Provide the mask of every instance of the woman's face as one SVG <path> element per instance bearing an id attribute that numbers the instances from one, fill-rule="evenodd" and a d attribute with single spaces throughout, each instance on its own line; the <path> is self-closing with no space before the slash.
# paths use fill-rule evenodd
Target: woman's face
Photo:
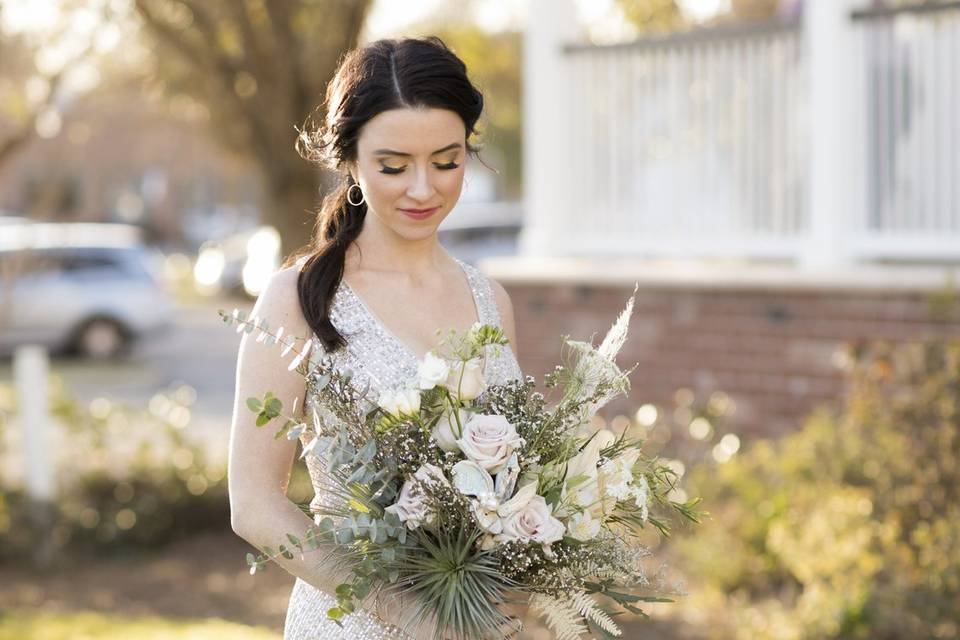
<path id="1" fill-rule="evenodd" d="M 413 240 L 430 237 L 453 208 L 461 193 L 466 157 L 464 123 L 454 111 L 435 108 L 402 108 L 381 112 L 362 127 L 357 145 L 357 159 L 349 168 L 361 188 L 369 210 L 377 222 L 402 237 Z M 359 195 L 354 188 L 350 198 L 356 201 Z"/>

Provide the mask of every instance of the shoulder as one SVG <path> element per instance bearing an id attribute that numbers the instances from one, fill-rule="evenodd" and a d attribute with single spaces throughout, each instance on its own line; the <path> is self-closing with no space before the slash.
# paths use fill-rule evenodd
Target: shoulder
<path id="1" fill-rule="evenodd" d="M 269 319 L 273 327 L 283 325 L 286 331 L 303 335 L 308 325 L 302 312 L 298 289 L 299 263 L 277 270 L 270 278 L 256 301 L 252 314 Z"/>

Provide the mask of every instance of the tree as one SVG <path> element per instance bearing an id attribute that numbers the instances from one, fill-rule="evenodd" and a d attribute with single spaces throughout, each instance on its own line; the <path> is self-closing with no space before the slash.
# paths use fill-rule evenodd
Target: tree
<path id="1" fill-rule="evenodd" d="M 72 34 L 74 42 L 79 41 L 80 49 L 62 63 L 42 65 L 37 63 L 41 47 L 24 33 L 6 33 L 2 27 L 4 6 L 0 3 L 0 168 L 17 152 L 33 139 L 37 132 L 38 127 L 54 120 L 59 123 L 58 103 L 62 103 L 61 87 L 72 71 L 89 61 L 94 49 L 95 33 Z M 76 2 L 68 2 L 58 8 L 60 20 L 45 37 L 52 41 L 63 37 L 71 28 L 71 17 L 76 7 Z"/>
<path id="2" fill-rule="evenodd" d="M 280 231 L 285 254 L 309 240 L 312 217 L 306 213 L 314 208 L 320 190 L 329 186 L 329 177 L 301 158 L 294 149 L 297 127 L 322 102 L 325 88 L 344 52 L 357 46 L 358 36 L 371 3 L 367 0 L 134 0 L 134 6 L 145 30 L 156 43 L 155 74 L 169 94 L 185 94 L 207 107 L 217 136 L 227 145 L 251 155 L 264 173 L 270 205 L 264 218 Z"/>
<path id="3" fill-rule="evenodd" d="M 683 27 L 686 23 L 683 13 L 675 0 L 617 0 L 627 20 L 637 27 L 641 33 L 659 33 L 672 31 Z"/>

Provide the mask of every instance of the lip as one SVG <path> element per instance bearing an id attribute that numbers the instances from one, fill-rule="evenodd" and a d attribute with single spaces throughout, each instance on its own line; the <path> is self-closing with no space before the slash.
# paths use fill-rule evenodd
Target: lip
<path id="1" fill-rule="evenodd" d="M 440 207 L 439 206 L 429 209 L 399 209 L 402 213 L 411 218 L 419 220 L 428 218 L 438 211 Z"/>

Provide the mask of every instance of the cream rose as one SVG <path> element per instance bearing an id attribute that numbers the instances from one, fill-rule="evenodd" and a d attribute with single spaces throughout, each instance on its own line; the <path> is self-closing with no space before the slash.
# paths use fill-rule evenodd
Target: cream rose
<path id="1" fill-rule="evenodd" d="M 457 441 L 459 435 L 457 422 L 453 417 L 452 411 L 446 411 L 439 419 L 434 427 L 431 435 L 434 440 L 443 451 L 455 451 L 460 450 Z M 470 414 L 462 409 L 458 412 L 461 427 L 467 422 Z"/>
<path id="2" fill-rule="evenodd" d="M 563 523 L 553 516 L 551 508 L 542 496 L 536 494 L 536 484 L 532 483 L 520 488 L 515 496 L 498 508 L 503 531 L 495 536 L 495 541 L 499 543 L 515 540 L 540 542 L 547 548 L 551 543 L 562 539 L 565 529 Z"/>
<path id="3" fill-rule="evenodd" d="M 378 399 L 377 403 L 383 410 L 392 415 L 399 417 L 403 415 L 415 416 L 419 414 L 420 408 L 420 392 L 415 389 L 402 389 L 404 390 L 386 391 L 382 392 Z"/>
<path id="4" fill-rule="evenodd" d="M 476 414 L 464 424 L 461 438 L 457 440 L 457 444 L 468 459 L 475 462 L 491 474 L 496 474 L 505 466 L 513 452 L 525 443 L 517 433 L 515 427 L 501 415 Z"/>
<path id="5" fill-rule="evenodd" d="M 438 385 L 443 383 L 449 377 L 449 366 L 447 361 L 432 352 L 428 352 L 423 360 L 419 362 L 418 369 L 419 387 L 423 390 L 431 389 Z"/>
<path id="6" fill-rule="evenodd" d="M 423 487 L 424 484 L 437 482 L 448 483 L 441 469 L 431 464 L 425 464 L 419 468 L 412 477 L 405 481 L 401 489 L 400 495 L 395 503 L 385 508 L 385 512 L 394 513 L 411 531 L 423 525 L 432 523 L 436 514 L 427 504 Z"/>
<path id="7" fill-rule="evenodd" d="M 462 401 L 473 400 L 486 389 L 487 384 L 483 375 L 483 359 L 478 357 L 463 361 L 456 361 L 450 369 L 448 376 L 443 385 Z"/>

